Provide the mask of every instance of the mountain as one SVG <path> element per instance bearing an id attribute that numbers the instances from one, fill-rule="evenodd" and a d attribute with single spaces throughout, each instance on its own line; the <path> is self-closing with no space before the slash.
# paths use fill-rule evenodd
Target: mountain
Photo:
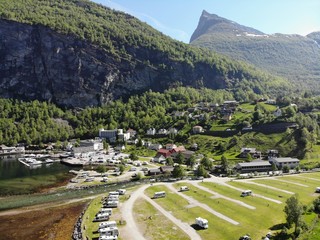
<path id="1" fill-rule="evenodd" d="M 319 65 L 320 59 L 320 32 L 312 33 L 306 36 L 281 34 L 266 34 L 255 29 L 244 26 L 229 20 L 207 12 L 203 11 L 199 21 L 198 26 L 194 32 L 190 40 L 191 45 L 205 47 L 235 59 L 242 60 L 255 65 L 260 68 L 268 70 L 268 71 L 291 80 L 294 84 L 300 88 L 305 88 L 319 93 L 320 69 Z"/>
<path id="2" fill-rule="evenodd" d="M 85 0 L 0 0 L 0 97 L 31 100 L 35 99 L 53 102 L 61 106 L 74 107 L 81 107 L 102 105 L 115 99 L 126 98 L 133 94 L 140 93 L 149 90 L 162 91 L 170 87 L 179 85 L 198 87 L 205 87 L 215 89 L 226 89 L 235 93 L 237 99 L 253 99 L 257 94 L 272 95 L 279 95 L 279 91 L 286 91 L 291 86 L 287 81 L 258 70 L 254 67 L 244 63 L 233 61 L 221 55 L 196 47 L 176 41 L 157 31 L 148 25 L 129 15 Z"/>

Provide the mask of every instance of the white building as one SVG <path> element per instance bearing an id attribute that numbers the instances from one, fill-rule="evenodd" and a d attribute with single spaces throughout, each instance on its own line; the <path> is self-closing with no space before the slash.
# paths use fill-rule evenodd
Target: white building
<path id="1" fill-rule="evenodd" d="M 158 132 L 159 135 L 167 135 L 167 133 L 168 133 L 166 129 L 159 129 Z"/>
<path id="2" fill-rule="evenodd" d="M 177 132 L 179 131 L 175 128 L 169 128 L 168 131 L 168 133 L 175 134 L 179 133 Z"/>
<path id="3" fill-rule="evenodd" d="M 126 132 L 127 133 L 123 133 L 123 129 L 118 129 L 118 139 L 121 141 L 128 141 L 130 138 L 130 133 Z"/>
<path id="4" fill-rule="evenodd" d="M 147 135 L 155 135 L 156 133 L 156 129 L 155 128 L 151 128 L 147 130 Z"/>

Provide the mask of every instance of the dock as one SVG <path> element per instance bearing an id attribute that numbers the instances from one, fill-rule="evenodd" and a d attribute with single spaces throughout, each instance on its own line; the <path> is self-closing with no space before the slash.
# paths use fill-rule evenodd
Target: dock
<path id="1" fill-rule="evenodd" d="M 86 162 L 81 160 L 77 158 L 68 157 L 68 158 L 61 159 L 60 162 L 67 165 L 74 166 L 82 166 L 86 164 Z"/>
<path id="2" fill-rule="evenodd" d="M 20 159 L 18 159 L 18 161 L 27 166 L 30 167 L 30 164 L 29 164 L 24 161 Z"/>

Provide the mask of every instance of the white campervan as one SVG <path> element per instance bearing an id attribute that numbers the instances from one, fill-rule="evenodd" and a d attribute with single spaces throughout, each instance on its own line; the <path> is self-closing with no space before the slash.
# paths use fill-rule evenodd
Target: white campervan
<path id="1" fill-rule="evenodd" d="M 105 213 L 109 214 L 109 216 L 112 215 L 112 209 L 110 208 L 101 208 L 99 212 L 100 214 Z"/>
<path id="2" fill-rule="evenodd" d="M 252 195 L 252 191 L 250 190 L 246 190 L 241 193 L 241 197 L 251 196 Z"/>
<path id="3" fill-rule="evenodd" d="M 161 198 L 166 196 L 166 192 L 164 191 L 160 191 L 162 192 L 155 192 L 153 198 Z"/>
<path id="4" fill-rule="evenodd" d="M 200 217 L 198 217 L 197 219 L 196 217 L 195 224 L 201 227 L 202 228 L 207 229 L 208 227 L 208 223 L 207 219 L 204 219 Z"/>
<path id="5" fill-rule="evenodd" d="M 105 221 L 109 220 L 109 214 L 107 213 L 98 213 L 94 219 L 94 221 Z"/>
<path id="6" fill-rule="evenodd" d="M 119 234 L 119 232 L 117 227 L 108 227 L 106 228 L 102 228 L 98 230 L 100 234 L 100 236 L 104 235 L 109 236 L 118 236 Z"/>
<path id="7" fill-rule="evenodd" d="M 101 228 L 116 227 L 117 227 L 117 225 L 116 221 L 108 221 L 106 222 L 101 222 L 99 225 L 99 230 Z"/>
<path id="8" fill-rule="evenodd" d="M 189 188 L 186 186 L 181 186 L 180 189 L 181 193 L 183 191 L 189 191 Z"/>

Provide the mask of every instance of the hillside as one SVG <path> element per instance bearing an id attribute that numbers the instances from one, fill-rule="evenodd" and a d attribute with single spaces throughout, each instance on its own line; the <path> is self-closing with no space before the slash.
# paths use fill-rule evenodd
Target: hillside
<path id="1" fill-rule="evenodd" d="M 157 91 L 162 91 L 170 87 L 181 85 L 217 89 L 226 89 L 236 93 L 237 100 L 248 100 L 256 97 L 256 93 L 272 96 L 278 95 L 290 90 L 290 84 L 285 80 L 272 76 L 243 63 L 230 60 L 226 57 L 173 40 L 133 17 L 127 14 L 109 9 L 86 0 L 59 0 L 55 1 L 43 0 L 0 0 L 0 77 L 0 97 L 32 100 L 36 99 L 55 102 L 59 105 L 71 107 L 80 107 L 102 105 L 114 99 L 122 98 L 151 89 Z"/>
<path id="2" fill-rule="evenodd" d="M 320 89 L 318 85 L 320 78 L 320 70 L 318 66 L 320 61 L 319 32 L 311 33 L 305 37 L 298 35 L 275 34 L 269 35 L 255 29 L 244 26 L 229 20 L 207 12 L 203 11 L 197 28 L 194 32 L 191 38 L 190 43 L 195 46 L 206 47 L 213 50 L 235 59 L 242 60 L 255 65 L 261 68 L 288 79 L 298 86 L 319 93 Z"/>

